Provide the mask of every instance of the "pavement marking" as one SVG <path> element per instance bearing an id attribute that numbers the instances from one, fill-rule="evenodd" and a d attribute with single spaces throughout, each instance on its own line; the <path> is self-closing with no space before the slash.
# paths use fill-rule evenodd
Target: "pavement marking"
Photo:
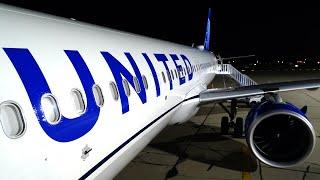
<path id="1" fill-rule="evenodd" d="M 306 92 L 303 92 L 304 94 L 312 99 L 317 102 L 320 103 L 320 100 Z"/>
<path id="2" fill-rule="evenodd" d="M 242 174 L 242 180 L 251 180 L 251 173 L 243 171 Z"/>
<path id="3" fill-rule="evenodd" d="M 242 171 L 242 180 L 251 180 L 251 173 L 246 171 Z M 250 152 L 249 152 L 247 147 L 243 145 L 241 149 L 242 153 L 247 154 L 245 155 L 250 155 Z"/>

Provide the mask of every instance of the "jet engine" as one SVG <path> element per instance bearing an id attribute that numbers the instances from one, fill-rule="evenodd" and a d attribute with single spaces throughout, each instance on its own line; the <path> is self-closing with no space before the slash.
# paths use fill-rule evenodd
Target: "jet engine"
<path id="1" fill-rule="evenodd" d="M 304 161 L 312 152 L 315 146 L 316 137 L 314 128 L 310 120 L 305 115 L 306 108 L 301 110 L 295 106 L 289 103 L 267 101 L 252 108 L 247 117 L 245 127 L 246 137 L 248 145 L 256 157 L 264 163 L 274 167 L 284 168 L 296 165 Z"/>

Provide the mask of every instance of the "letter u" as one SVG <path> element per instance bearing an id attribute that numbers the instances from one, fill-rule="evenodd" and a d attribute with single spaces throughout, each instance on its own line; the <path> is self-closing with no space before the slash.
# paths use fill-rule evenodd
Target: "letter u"
<path id="1" fill-rule="evenodd" d="M 28 94 L 31 103 L 37 117 L 40 125 L 47 135 L 51 138 L 59 142 L 69 142 L 78 139 L 90 131 L 98 120 L 100 109 L 96 104 L 92 90 L 92 88 L 95 83 L 93 78 L 87 66 L 78 51 L 74 51 L 66 50 L 65 52 L 72 63 L 80 79 L 84 89 L 87 100 L 86 112 L 79 117 L 73 119 L 69 119 L 61 115 L 61 119 L 58 124 L 54 125 L 48 123 L 42 110 L 41 105 L 41 99 L 44 94 L 51 94 L 51 91 L 43 74 L 37 63 L 28 49 L 4 48 L 4 50 L 12 62 L 24 85 Z"/>

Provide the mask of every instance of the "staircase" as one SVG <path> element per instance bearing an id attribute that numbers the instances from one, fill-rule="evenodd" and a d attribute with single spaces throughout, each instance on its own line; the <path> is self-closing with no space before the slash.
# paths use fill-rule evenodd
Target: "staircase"
<path id="1" fill-rule="evenodd" d="M 257 85 L 257 83 L 249 77 L 247 75 L 243 74 L 235 68 L 230 64 L 218 64 L 217 69 L 216 67 L 215 73 L 218 75 L 226 75 L 230 77 L 235 80 L 235 81 L 239 83 L 240 86 L 246 86 Z"/>

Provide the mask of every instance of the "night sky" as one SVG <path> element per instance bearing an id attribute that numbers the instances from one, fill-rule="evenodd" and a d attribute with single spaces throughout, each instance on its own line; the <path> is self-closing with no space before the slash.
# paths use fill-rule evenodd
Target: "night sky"
<path id="1" fill-rule="evenodd" d="M 69 18 L 74 18 L 80 21 L 84 21 L 116 29 L 148 36 L 175 42 L 191 46 L 192 43 L 201 44 L 203 43 L 208 7 L 212 7 L 213 13 L 212 44 L 211 45 L 213 51 L 224 56 L 236 56 L 254 54 L 261 57 L 311 57 L 320 59 L 320 6 L 312 4 L 295 4 L 288 2 L 280 4 L 272 1 L 236 1 L 226 0 L 198 1 L 175 1 L 181 4 L 173 4 L 174 1 L 149 1 L 145 3 L 134 4 L 133 1 L 129 4 L 125 1 L 121 1 L 116 4 L 110 3 L 113 1 L 96 1 L 76 1 L 67 3 L 56 1 L 44 2 L 46 1 L 6 1 L 0 0 L 1 2 L 31 9 Z"/>

